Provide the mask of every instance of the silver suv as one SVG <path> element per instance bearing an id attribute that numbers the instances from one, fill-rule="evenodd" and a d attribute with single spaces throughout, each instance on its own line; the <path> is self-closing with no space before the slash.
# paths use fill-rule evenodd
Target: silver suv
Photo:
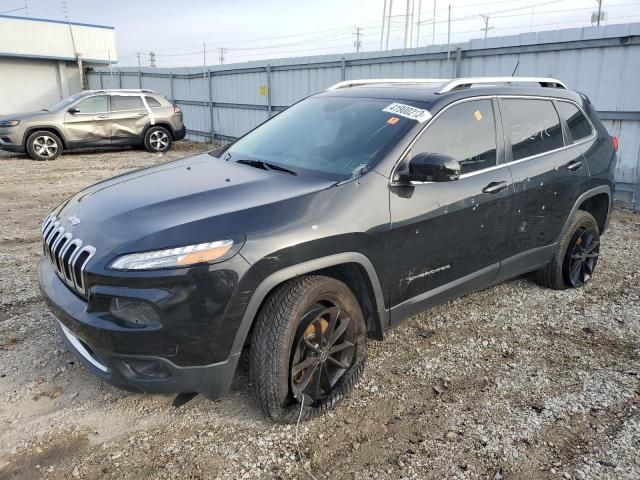
<path id="1" fill-rule="evenodd" d="M 151 152 L 164 152 L 171 148 L 172 142 L 184 138 L 186 132 L 181 109 L 162 96 L 150 90 L 115 90 L 84 91 L 62 100 L 50 108 L 37 112 L 0 117 L 0 150 L 19 152 L 27 152 L 34 160 L 54 160 L 66 149 L 100 146 L 142 146 Z"/>

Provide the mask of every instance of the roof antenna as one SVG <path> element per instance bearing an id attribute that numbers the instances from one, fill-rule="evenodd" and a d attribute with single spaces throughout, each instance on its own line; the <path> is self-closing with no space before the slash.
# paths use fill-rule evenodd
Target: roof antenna
<path id="1" fill-rule="evenodd" d="M 519 65 L 519 60 L 518 60 L 513 71 L 511 76 L 514 77 L 518 69 Z"/>

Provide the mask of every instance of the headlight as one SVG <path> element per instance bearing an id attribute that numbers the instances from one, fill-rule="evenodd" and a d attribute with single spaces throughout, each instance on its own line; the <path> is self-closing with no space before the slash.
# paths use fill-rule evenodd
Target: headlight
<path id="1" fill-rule="evenodd" d="M 111 263 L 110 268 L 118 270 L 148 270 L 168 268 L 183 267 L 201 263 L 208 263 L 223 257 L 233 246 L 233 240 L 224 240 L 181 247 L 123 255 Z"/>
<path id="2" fill-rule="evenodd" d="M 18 120 L 10 120 L 6 121 L 0 121 L 0 128 L 14 127 L 18 125 L 19 125 L 20 121 Z"/>

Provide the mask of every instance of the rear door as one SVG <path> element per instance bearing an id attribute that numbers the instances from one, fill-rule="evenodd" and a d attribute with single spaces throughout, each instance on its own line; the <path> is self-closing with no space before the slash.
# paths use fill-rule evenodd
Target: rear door
<path id="1" fill-rule="evenodd" d="M 504 97 L 499 100 L 505 129 L 506 153 L 514 184 L 514 202 L 515 228 L 509 237 L 508 256 L 539 249 L 543 258 L 556 241 L 568 215 L 589 177 L 588 169 L 580 150 L 571 144 L 568 134 L 563 127 L 552 99 L 534 98 L 514 98 Z"/>
<path id="2" fill-rule="evenodd" d="M 391 235 L 392 305 L 391 322 L 395 323 L 435 303 L 490 284 L 497 274 L 504 251 L 505 236 L 511 225 L 511 204 L 512 182 L 509 170 L 503 163 L 503 147 L 502 128 L 496 129 L 497 116 L 497 102 L 490 98 L 466 100 L 448 107 L 434 118 L 417 139 L 405 161 L 420 153 L 434 153 L 448 156 L 457 160 L 461 165 L 461 175 L 458 180 L 426 183 L 391 187 L 390 204 L 392 227 Z"/>
<path id="3" fill-rule="evenodd" d="M 94 95 L 78 102 L 73 107 L 79 110 L 74 113 L 67 111 L 65 114 L 65 127 L 66 139 L 72 147 L 100 145 L 108 145 L 111 140 L 111 120 L 108 105 L 108 95 Z"/>
<path id="4" fill-rule="evenodd" d="M 111 94 L 112 144 L 127 144 L 140 142 L 142 133 L 147 124 L 151 122 L 148 109 L 146 108 L 140 95 L 132 94 Z"/>

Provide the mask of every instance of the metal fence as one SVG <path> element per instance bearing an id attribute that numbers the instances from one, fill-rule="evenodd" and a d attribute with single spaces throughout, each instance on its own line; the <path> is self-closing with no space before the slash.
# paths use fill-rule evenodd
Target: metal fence
<path id="1" fill-rule="evenodd" d="M 148 88 L 164 94 L 182 107 L 190 139 L 220 143 L 231 141 L 296 101 L 345 79 L 368 78 L 447 78 L 465 76 L 494 76 L 498 75 L 549 76 L 562 79 L 570 88 L 587 94 L 596 106 L 610 133 L 620 138 L 619 158 L 616 170 L 617 199 L 640 210 L 640 23 L 531 33 L 505 37 L 488 38 L 450 45 L 438 45 L 422 48 L 354 54 L 317 56 L 195 68 L 153 69 L 118 68 L 96 70 L 88 74 L 89 87 L 93 89 L 110 88 Z"/>

